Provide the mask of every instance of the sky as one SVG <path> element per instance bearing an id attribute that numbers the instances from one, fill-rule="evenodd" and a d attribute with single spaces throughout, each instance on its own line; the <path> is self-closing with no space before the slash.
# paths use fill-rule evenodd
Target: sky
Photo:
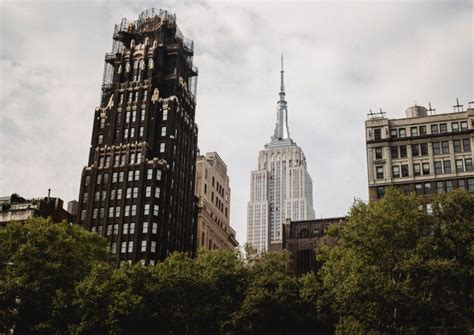
<path id="1" fill-rule="evenodd" d="M 185 36 L 195 41 L 194 63 L 199 69 L 196 117 L 199 128 L 198 145 L 202 153 L 217 151 L 227 164 L 231 187 L 231 222 L 242 245 L 246 240 L 246 212 L 250 189 L 250 172 L 256 168 L 258 153 L 270 140 L 276 121 L 276 103 L 278 99 L 280 53 L 284 52 L 286 96 L 288 102 L 290 135 L 305 152 L 309 172 L 313 179 L 314 207 L 318 218 L 345 215 L 355 199 L 366 200 L 368 194 L 364 123 L 370 110 L 383 110 L 391 118 L 404 117 L 405 109 L 414 104 L 427 106 L 429 101 L 437 113 L 452 112 L 457 97 L 466 108 L 469 101 L 474 101 L 474 14 L 472 1 L 320 1 L 316 2 L 180 1 L 133 2 L 107 1 L 0 1 L 0 196 L 18 192 L 22 197 L 43 197 L 51 187 L 53 195 L 68 201 L 78 198 L 81 171 L 87 163 L 94 111 L 98 107 L 105 53 L 111 51 L 113 26 L 123 18 L 136 19 L 141 11 L 152 7 L 166 9 L 176 14 L 179 27 Z"/>

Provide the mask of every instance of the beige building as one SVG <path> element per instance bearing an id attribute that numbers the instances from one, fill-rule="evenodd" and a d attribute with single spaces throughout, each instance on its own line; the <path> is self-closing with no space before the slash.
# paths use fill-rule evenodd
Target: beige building
<path id="1" fill-rule="evenodd" d="M 369 200 L 383 198 L 385 187 L 392 185 L 399 186 L 406 191 L 426 195 L 438 192 L 448 192 L 454 189 L 462 189 L 474 192 L 473 156 L 472 149 L 474 145 L 474 102 L 470 102 L 467 111 L 463 111 L 463 106 L 458 103 L 453 113 L 435 114 L 430 110 L 416 105 L 407 109 L 405 118 L 397 119 L 388 119 L 383 113 L 371 114 L 365 124 L 366 128 L 366 141 L 368 174 Z"/>
<path id="2" fill-rule="evenodd" d="M 203 156 L 201 155 L 197 157 L 196 168 L 196 194 L 198 198 L 197 248 L 198 249 L 205 248 L 211 250 L 215 249 L 228 250 L 234 250 L 238 245 L 235 235 L 235 231 L 230 225 L 230 193 L 229 178 L 227 174 L 227 166 L 216 152 L 210 152 Z"/>

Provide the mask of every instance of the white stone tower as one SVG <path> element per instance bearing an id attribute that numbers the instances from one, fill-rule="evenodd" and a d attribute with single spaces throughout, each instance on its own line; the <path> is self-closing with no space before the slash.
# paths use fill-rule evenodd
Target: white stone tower
<path id="1" fill-rule="evenodd" d="M 305 155 L 302 150 L 291 138 L 289 133 L 287 104 L 285 97 L 283 58 L 282 54 L 281 63 L 281 77 L 280 98 L 277 104 L 277 121 L 274 134 L 269 142 L 259 153 L 257 170 L 251 171 L 251 187 L 250 200 L 248 204 L 247 225 L 247 241 L 260 252 L 268 250 L 271 242 L 282 241 L 282 226 L 286 219 L 297 220 L 307 220 L 315 218 L 315 212 L 313 208 L 312 180 L 307 171 Z"/>

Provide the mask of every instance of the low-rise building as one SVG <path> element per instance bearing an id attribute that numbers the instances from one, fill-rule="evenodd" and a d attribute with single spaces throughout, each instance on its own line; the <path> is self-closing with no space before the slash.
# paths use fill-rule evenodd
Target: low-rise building
<path id="1" fill-rule="evenodd" d="M 4 226 L 12 221 L 24 221 L 34 216 L 38 216 L 46 218 L 50 217 L 54 223 L 58 223 L 64 221 L 71 222 L 71 216 L 67 211 L 63 209 L 63 202 L 60 198 L 50 197 L 50 196 L 42 198 L 25 199 L 17 194 L 13 194 L 10 196 L 6 196 L 0 197 L 0 226 Z"/>
<path id="2" fill-rule="evenodd" d="M 227 174 L 227 166 L 216 152 L 211 152 L 197 157 L 196 168 L 196 194 L 198 198 L 197 243 L 197 249 L 205 248 L 211 250 L 215 249 L 228 250 L 234 250 L 238 245 L 235 231 L 230 225 L 230 197 L 231 191 L 229 183 L 229 178 Z"/>
<path id="3" fill-rule="evenodd" d="M 461 189 L 474 192 L 473 154 L 472 149 L 474 145 L 474 102 L 470 102 L 467 111 L 463 110 L 463 106 L 458 103 L 452 113 L 435 114 L 433 109 L 415 105 L 407 109 L 405 118 L 397 119 L 388 119 L 384 113 L 369 114 L 369 119 L 365 122 L 369 196 L 370 200 L 380 199 L 384 194 L 384 190 L 389 186 L 397 186 L 408 192 L 415 192 L 421 195 L 428 195 L 438 192 L 448 192 L 454 189 Z"/>

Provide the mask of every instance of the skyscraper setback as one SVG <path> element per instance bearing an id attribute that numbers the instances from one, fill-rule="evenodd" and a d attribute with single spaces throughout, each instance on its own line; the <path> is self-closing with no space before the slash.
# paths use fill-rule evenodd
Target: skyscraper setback
<path id="1" fill-rule="evenodd" d="M 257 170 L 251 172 L 251 188 L 250 201 L 248 205 L 248 222 L 247 241 L 259 251 L 269 250 L 271 242 L 280 242 L 282 238 L 282 226 L 286 219 L 297 220 L 303 220 L 314 219 L 312 180 L 307 170 L 305 155 L 300 147 L 290 137 L 288 122 L 288 110 L 285 95 L 283 60 L 282 55 L 281 64 L 281 83 L 279 97 L 277 104 L 277 121 L 274 133 L 271 140 L 259 154 Z"/>
<path id="2" fill-rule="evenodd" d="M 88 165 L 83 169 L 79 197 L 79 223 L 89 230 L 95 231 L 108 239 L 110 248 L 123 261 L 153 264 L 175 250 L 193 252 L 195 248 L 196 216 L 194 190 L 197 147 L 197 126 L 195 122 L 195 93 L 198 70 L 193 64 L 193 42 L 184 38 L 177 26 L 175 15 L 163 10 L 150 9 L 142 13 L 137 20 L 123 19 L 114 29 L 112 53 L 106 53 L 101 102 L 95 113 Z"/>

